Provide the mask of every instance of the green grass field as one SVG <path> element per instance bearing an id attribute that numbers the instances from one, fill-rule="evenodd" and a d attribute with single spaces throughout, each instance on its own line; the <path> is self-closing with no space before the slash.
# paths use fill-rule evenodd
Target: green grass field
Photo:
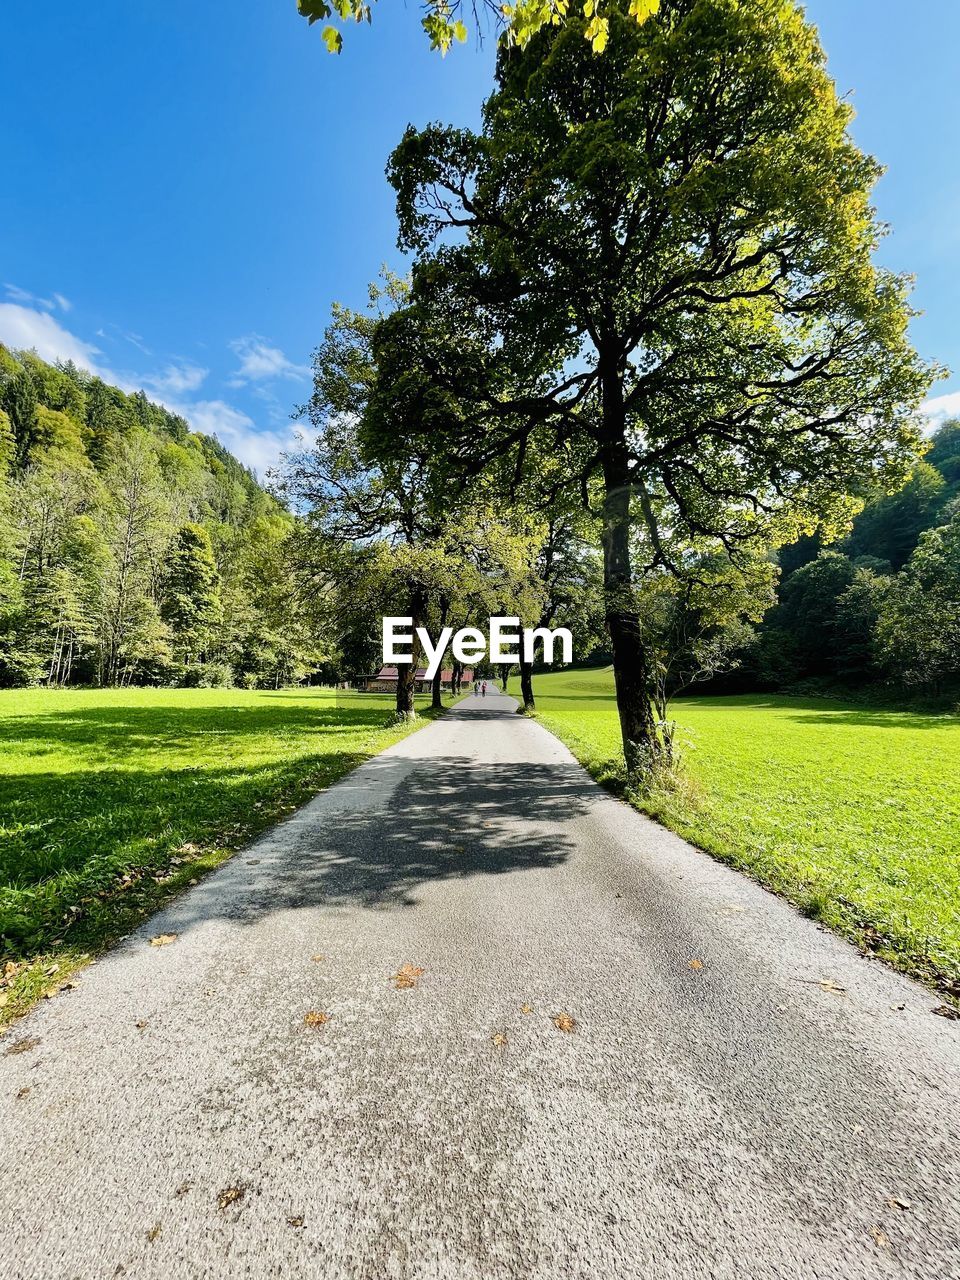
<path id="1" fill-rule="evenodd" d="M 707 851 L 750 874 L 803 909 L 903 969 L 960 996 L 960 717 L 870 709 L 834 701 L 764 696 L 682 698 L 673 707 L 683 754 L 685 785 L 638 805 Z M 611 670 L 551 672 L 534 678 L 539 719 L 560 736 L 597 778 L 614 782 L 623 772 Z"/>
<path id="2" fill-rule="evenodd" d="M 35 997 L 60 984 L 80 962 L 126 932 L 170 895 L 224 859 L 234 849 L 352 768 L 417 727 L 390 725 L 391 698 L 314 689 L 272 691 L 131 689 L 127 690 L 13 690 L 0 692 L 0 955 L 6 966 L 0 977 L 0 1021 L 22 1011 Z"/>

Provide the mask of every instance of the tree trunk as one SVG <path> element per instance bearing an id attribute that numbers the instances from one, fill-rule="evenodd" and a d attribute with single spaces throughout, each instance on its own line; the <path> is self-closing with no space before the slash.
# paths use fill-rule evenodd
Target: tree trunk
<path id="1" fill-rule="evenodd" d="M 510 673 L 512 669 L 511 665 L 504 664 L 502 668 L 502 691 L 506 694 L 508 687 L 508 681 Z"/>
<path id="2" fill-rule="evenodd" d="M 462 688 L 462 683 L 463 665 L 454 658 L 452 666 L 452 675 L 451 692 L 455 695 L 459 695 Z"/>
<path id="3" fill-rule="evenodd" d="M 532 680 L 532 664 L 521 659 L 519 666 L 521 693 L 523 704 L 522 711 L 531 713 L 535 711 L 535 703 Z"/>
<path id="4" fill-rule="evenodd" d="M 432 679 L 432 694 L 431 709 L 442 709 L 442 670 L 438 670 Z"/>
<path id="5" fill-rule="evenodd" d="M 604 569 L 605 613 L 612 648 L 616 695 L 627 773 L 632 777 L 646 775 L 663 758 L 663 748 L 652 706 L 653 680 L 632 592 L 632 571 L 630 547 L 630 484 L 629 465 L 621 434 L 617 443 L 607 449 L 604 459 L 603 549 Z M 608 405 L 605 387 L 605 420 Z"/>
<path id="6" fill-rule="evenodd" d="M 427 603 L 425 592 L 418 585 L 410 590 L 408 613 L 412 620 L 412 661 L 408 664 L 398 664 L 398 675 L 396 701 L 396 716 L 398 720 L 416 720 L 415 696 L 416 688 L 416 672 L 421 656 L 421 648 L 417 633 L 417 627 L 422 625 Z"/>

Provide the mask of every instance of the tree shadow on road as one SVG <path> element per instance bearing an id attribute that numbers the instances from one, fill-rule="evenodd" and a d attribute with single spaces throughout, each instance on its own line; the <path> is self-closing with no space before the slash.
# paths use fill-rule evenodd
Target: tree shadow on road
<path id="1" fill-rule="evenodd" d="M 580 769 L 572 764 L 483 763 L 449 756 L 429 760 L 408 771 L 388 800 L 338 810 L 335 790 L 323 797 L 323 806 L 312 815 L 309 810 L 274 829 L 254 850 L 258 860 L 254 871 L 242 854 L 173 908 L 180 929 L 213 916 L 248 922 L 279 910 L 350 904 L 382 910 L 417 906 L 419 889 L 431 881 L 464 879 L 548 869 L 564 863 L 574 847 L 568 823 L 585 811 L 591 799 L 591 786 Z M 376 760 L 364 767 L 369 770 L 382 763 Z"/>

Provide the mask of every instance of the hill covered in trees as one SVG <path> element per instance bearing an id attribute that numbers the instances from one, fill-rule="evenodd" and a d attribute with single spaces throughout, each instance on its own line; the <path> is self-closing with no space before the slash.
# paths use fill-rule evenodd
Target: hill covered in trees
<path id="1" fill-rule="evenodd" d="M 736 676 L 724 684 L 765 688 L 878 688 L 936 698 L 960 695 L 960 421 L 945 421 L 932 436 L 929 450 L 902 489 L 869 502 L 854 521 L 848 537 L 825 547 L 817 537 L 804 539 L 780 552 L 781 573 L 775 605 L 768 611 L 750 643 L 740 651 Z"/>
<path id="2" fill-rule="evenodd" d="M 300 678 L 319 658 L 309 625 L 295 599 L 287 566 L 294 519 L 217 440 L 192 431 L 185 420 L 138 392 L 129 395 L 69 363 L 52 366 L 30 352 L 12 352 L 0 345 L 0 686 L 46 683 L 128 684 L 133 683 L 270 685 Z"/>

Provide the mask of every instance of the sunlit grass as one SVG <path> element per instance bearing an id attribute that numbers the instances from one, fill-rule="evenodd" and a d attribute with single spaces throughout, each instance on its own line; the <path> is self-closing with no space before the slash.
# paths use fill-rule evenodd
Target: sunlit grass
<path id="1" fill-rule="evenodd" d="M 960 717 L 877 710 L 834 701 L 764 696 L 679 699 L 672 708 L 681 744 L 686 785 L 637 803 L 652 815 L 708 851 L 752 875 L 820 919 L 908 971 L 960 989 Z M 536 678 L 536 697 L 542 721 L 562 738 L 595 776 L 611 781 L 623 772 L 611 671 L 551 672 Z"/>
<path id="2" fill-rule="evenodd" d="M 417 727 L 391 724 L 391 698 L 315 689 L 270 691 L 129 689 L 0 691 L 0 953 L 8 968 L 0 989 L 0 1020 L 19 1011 L 44 990 L 57 985 L 76 964 L 131 928 L 165 898 L 223 860 L 236 848 L 350 769 Z"/>

